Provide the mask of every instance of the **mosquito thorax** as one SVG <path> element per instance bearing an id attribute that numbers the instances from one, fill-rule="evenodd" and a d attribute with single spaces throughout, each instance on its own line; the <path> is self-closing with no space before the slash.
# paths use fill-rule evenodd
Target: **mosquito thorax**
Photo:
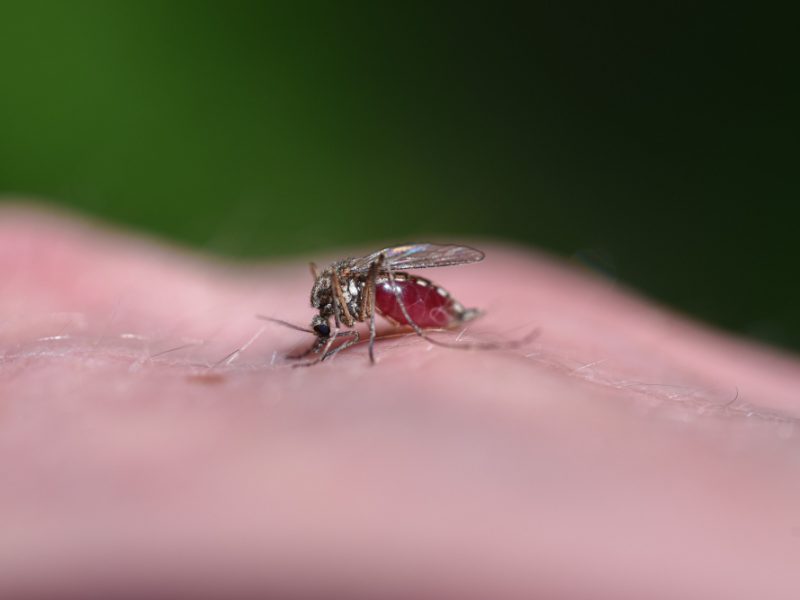
<path id="1" fill-rule="evenodd" d="M 360 274 L 354 274 L 348 269 L 351 259 L 345 259 L 334 264 L 322 271 L 316 279 L 312 287 L 310 300 L 312 306 L 318 310 L 320 317 L 327 319 L 335 316 L 344 322 L 342 306 L 339 306 L 339 315 L 334 315 L 335 309 L 333 284 L 334 280 L 334 272 L 338 277 L 341 297 L 346 305 L 350 315 L 358 315 L 361 311 L 361 305 L 363 301 L 366 282 L 365 276 Z"/>

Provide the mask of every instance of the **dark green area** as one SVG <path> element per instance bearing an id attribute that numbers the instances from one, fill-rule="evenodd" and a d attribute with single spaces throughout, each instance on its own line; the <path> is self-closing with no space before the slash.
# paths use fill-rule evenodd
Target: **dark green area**
<path id="1" fill-rule="evenodd" d="M 493 3 L 484 7 L 323 3 L 277 9 L 264 2 L 28 1 L 0 4 L 0 191 L 54 198 L 71 207 L 221 253 L 237 255 L 277 255 L 341 245 L 454 236 L 492 236 L 542 246 L 566 256 L 595 257 L 619 279 L 663 301 L 716 324 L 800 349 L 797 270 L 798 110 L 796 19 L 752 2 L 748 8 L 706 3 L 540 3 L 521 11 Z"/>

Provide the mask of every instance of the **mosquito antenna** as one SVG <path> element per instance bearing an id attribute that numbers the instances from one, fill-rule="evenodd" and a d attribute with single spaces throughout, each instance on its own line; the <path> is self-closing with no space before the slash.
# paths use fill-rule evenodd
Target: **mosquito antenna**
<path id="1" fill-rule="evenodd" d="M 317 335 L 314 331 L 288 322 L 283 320 L 258 314 L 256 318 L 278 324 L 298 331 L 309 333 L 313 335 Z"/>

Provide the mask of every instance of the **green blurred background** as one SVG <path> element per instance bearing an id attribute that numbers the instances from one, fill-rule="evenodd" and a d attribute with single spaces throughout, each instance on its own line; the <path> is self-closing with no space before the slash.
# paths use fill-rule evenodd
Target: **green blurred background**
<path id="1" fill-rule="evenodd" d="M 798 111 L 796 20 L 760 4 L 664 3 L 530 3 L 524 11 L 506 6 L 319 3 L 276 7 L 263 2 L 54 1 L 3 1 L 0 11 L 0 192 L 49 198 L 91 214 L 220 253 L 241 256 L 280 255 L 391 240 L 486 236 L 521 242 L 579 259 L 662 301 L 724 327 L 800 350 L 797 271 Z"/>

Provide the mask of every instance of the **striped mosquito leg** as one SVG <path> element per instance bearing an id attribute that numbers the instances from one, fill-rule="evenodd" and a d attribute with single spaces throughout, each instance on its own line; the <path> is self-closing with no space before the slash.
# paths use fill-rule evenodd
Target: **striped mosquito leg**
<path id="1" fill-rule="evenodd" d="M 334 301 L 334 312 L 338 325 L 338 318 L 339 310 L 341 310 L 342 320 L 347 327 L 352 327 L 354 323 L 354 320 L 350 312 L 344 297 L 341 281 L 335 268 L 332 272 L 331 283 L 333 292 L 332 296 Z"/>
<path id="2" fill-rule="evenodd" d="M 360 333 L 356 330 L 351 330 L 339 333 L 340 337 L 348 336 L 352 338 L 343 343 L 322 356 L 320 360 L 325 360 L 334 356 L 340 352 L 358 343 L 360 339 Z"/>
<path id="3" fill-rule="evenodd" d="M 353 345 L 359 341 L 360 336 L 356 330 L 350 330 L 346 331 L 340 331 L 335 334 L 335 337 L 333 337 L 325 343 L 326 348 L 330 347 L 334 339 L 347 336 L 354 338 L 344 343 L 340 346 L 334 349 L 325 351 L 320 353 L 319 357 L 313 360 L 292 365 L 294 367 L 307 367 L 312 366 L 335 355 L 340 351 Z M 315 346 L 317 348 L 321 348 L 323 344 L 318 342 Z M 318 349 L 312 351 L 319 352 Z M 303 353 L 308 354 L 309 352 Z"/>
<path id="4" fill-rule="evenodd" d="M 377 275 L 385 261 L 385 255 L 381 254 L 377 260 L 370 267 L 367 280 L 367 309 L 369 313 L 369 332 L 370 336 L 369 343 L 369 356 L 371 364 L 375 364 L 374 349 L 374 345 L 376 336 L 375 319 L 375 314 Z"/>

